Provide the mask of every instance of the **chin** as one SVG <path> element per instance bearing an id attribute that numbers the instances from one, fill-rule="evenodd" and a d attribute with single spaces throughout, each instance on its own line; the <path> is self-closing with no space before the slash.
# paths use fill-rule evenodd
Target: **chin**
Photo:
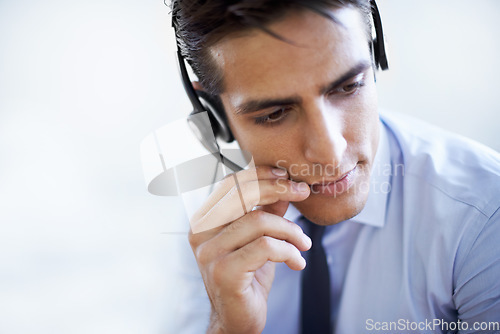
<path id="1" fill-rule="evenodd" d="M 361 212 L 366 202 L 367 196 L 364 198 L 349 199 L 331 198 L 319 199 L 313 198 L 320 195 L 313 195 L 304 201 L 294 203 L 294 206 L 310 221 L 319 225 L 333 225 L 351 218 L 355 216 Z"/>

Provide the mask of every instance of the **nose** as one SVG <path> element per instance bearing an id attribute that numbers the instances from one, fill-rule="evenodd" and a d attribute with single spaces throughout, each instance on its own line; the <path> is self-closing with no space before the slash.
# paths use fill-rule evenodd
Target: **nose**
<path id="1" fill-rule="evenodd" d="M 341 111 L 337 110 L 333 110 L 324 105 L 319 104 L 311 107 L 306 113 L 306 119 L 304 132 L 305 140 L 304 154 L 306 159 L 313 164 L 319 164 L 324 167 L 328 166 L 336 168 L 339 167 L 347 147 L 347 142 L 343 135 L 344 127 L 344 122 Z"/>

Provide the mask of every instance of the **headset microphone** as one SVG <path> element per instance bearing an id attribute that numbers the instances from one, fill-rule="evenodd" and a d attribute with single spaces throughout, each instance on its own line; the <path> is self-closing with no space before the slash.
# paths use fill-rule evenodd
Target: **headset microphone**
<path id="1" fill-rule="evenodd" d="M 226 116 L 223 110 L 222 104 L 219 98 L 211 95 L 202 91 L 196 91 L 193 86 L 189 78 L 184 60 L 179 49 L 177 55 L 178 64 L 184 88 L 193 106 L 193 111 L 188 119 L 189 126 L 202 145 L 217 158 L 217 160 L 233 171 L 236 172 L 243 169 L 242 167 L 222 155 L 217 140 L 217 137 L 226 142 L 232 142 L 234 138 L 228 124 Z M 205 124 L 201 124 L 200 119 L 192 116 L 206 111 L 212 128 L 207 128 Z"/>

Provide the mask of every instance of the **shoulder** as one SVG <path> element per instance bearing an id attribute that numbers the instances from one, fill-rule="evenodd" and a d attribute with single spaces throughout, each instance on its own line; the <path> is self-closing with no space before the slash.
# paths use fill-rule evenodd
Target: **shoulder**
<path id="1" fill-rule="evenodd" d="M 393 141 L 393 145 L 398 145 L 400 154 L 397 160 L 404 165 L 404 175 L 405 181 L 412 184 L 412 189 L 417 192 L 425 187 L 430 188 L 449 198 L 449 200 L 458 202 L 474 208 L 487 218 L 491 217 L 500 206 L 500 154 L 485 146 L 467 138 L 449 132 L 409 116 L 383 111 L 381 115 L 381 119 Z"/>
<path id="2" fill-rule="evenodd" d="M 429 298 L 435 301 L 435 305 L 446 305 L 442 312 L 458 311 L 459 318 L 466 321 L 492 319 L 500 310 L 500 302 L 489 303 L 488 300 L 500 301 L 500 244 L 497 239 L 500 232 L 500 154 L 485 146 L 410 117 L 383 111 L 380 115 L 391 145 L 391 164 L 404 167 L 392 176 L 393 191 L 389 197 L 393 207 L 399 206 L 397 221 L 393 226 L 400 229 L 409 258 L 407 262 L 417 267 L 421 265 L 421 279 L 413 280 L 425 291 L 430 291 Z M 451 291 L 451 297 L 443 291 Z M 439 268 L 439 270 L 428 270 L 428 268 Z"/>

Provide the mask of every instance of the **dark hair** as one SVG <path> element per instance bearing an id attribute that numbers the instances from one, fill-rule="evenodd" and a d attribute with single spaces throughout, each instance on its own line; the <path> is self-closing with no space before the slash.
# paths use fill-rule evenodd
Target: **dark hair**
<path id="1" fill-rule="evenodd" d="M 282 38 L 266 28 L 268 24 L 281 18 L 291 10 L 296 9 L 307 9 L 326 17 L 336 22 L 336 18 L 331 16 L 328 9 L 352 6 L 360 10 L 366 19 L 368 36 L 371 36 L 371 9 L 369 0 L 223 0 L 171 0 L 172 20 L 176 33 L 176 39 L 183 57 L 187 60 L 204 89 L 210 94 L 217 95 L 223 91 L 222 82 L 222 76 L 207 49 L 218 41 L 231 33 L 242 31 L 253 28 L 261 29 L 277 38 Z"/>

